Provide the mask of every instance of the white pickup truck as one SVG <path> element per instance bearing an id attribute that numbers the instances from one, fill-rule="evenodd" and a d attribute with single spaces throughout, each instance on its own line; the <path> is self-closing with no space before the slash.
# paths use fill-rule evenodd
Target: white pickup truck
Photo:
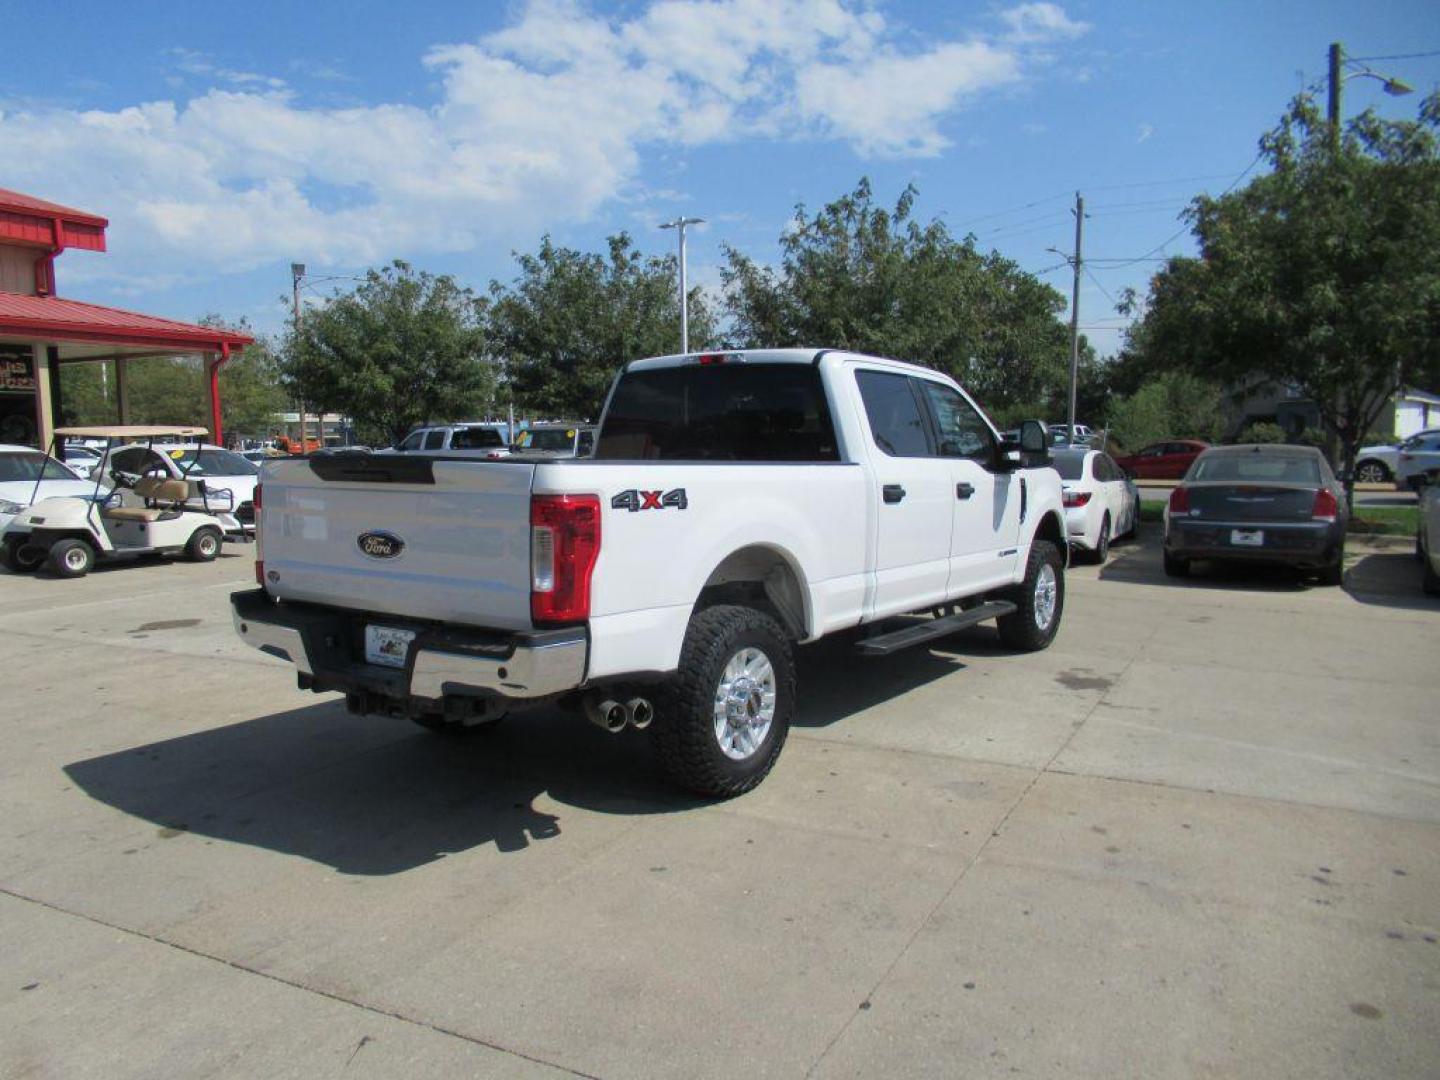
<path id="1" fill-rule="evenodd" d="M 1054 639 L 1063 611 L 1066 544 L 1060 480 L 1049 462 L 1043 425 L 1027 421 L 1016 444 L 1003 441 L 981 411 L 949 377 L 915 365 L 832 350 L 790 349 L 663 357 L 628 363 L 611 387 L 592 458 L 567 460 L 333 453 L 267 463 L 257 496 L 257 588 L 232 595 L 234 624 L 244 642 L 295 664 L 301 689 L 344 692 L 352 711 L 406 716 L 435 729 L 481 728 L 523 705 L 576 702 L 606 729 L 651 728 L 667 772 L 681 785 L 708 796 L 733 796 L 761 782 L 780 752 L 798 701 L 794 646 L 856 628 L 859 653 L 879 656 L 994 618 L 1004 644 L 1022 650 L 1043 649 Z"/>

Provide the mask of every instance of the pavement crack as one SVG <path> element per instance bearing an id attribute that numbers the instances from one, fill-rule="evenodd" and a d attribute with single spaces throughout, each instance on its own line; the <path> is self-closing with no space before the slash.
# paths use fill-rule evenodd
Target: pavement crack
<path id="1" fill-rule="evenodd" d="M 49 902 L 0 885 L 1 895 L 167 948 L 302 992 L 310 994 L 372 1014 L 508 1055 L 585 1080 L 601 1080 L 601 1078 L 505 1045 L 409 1015 L 403 1012 L 358 1000 L 273 973 L 259 970 L 248 965 L 149 933 Z M 351 1054 L 351 1061 L 370 1038 L 364 1036 Z"/>

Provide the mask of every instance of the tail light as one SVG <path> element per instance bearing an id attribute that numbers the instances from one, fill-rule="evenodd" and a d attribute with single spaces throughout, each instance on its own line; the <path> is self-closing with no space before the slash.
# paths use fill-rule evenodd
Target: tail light
<path id="1" fill-rule="evenodd" d="M 1188 489 L 1182 485 L 1172 489 L 1169 499 L 1168 508 L 1170 515 L 1188 515 L 1190 511 L 1190 502 Z"/>
<path id="2" fill-rule="evenodd" d="M 1312 519 L 1331 522 L 1335 521 L 1338 515 L 1338 501 L 1330 490 L 1323 488 L 1317 490 L 1312 508 Z"/>
<path id="3" fill-rule="evenodd" d="M 1063 494 L 1063 504 L 1065 508 L 1075 508 L 1082 507 L 1088 504 L 1092 496 L 1091 492 L 1077 492 L 1065 491 Z"/>
<path id="4" fill-rule="evenodd" d="M 260 513 L 262 506 L 262 485 L 258 482 L 253 490 L 252 504 L 253 508 L 252 527 L 257 550 L 257 557 L 259 553 Z M 255 579 L 257 585 L 263 588 L 265 584 L 263 559 L 258 557 L 254 564 Z"/>
<path id="5" fill-rule="evenodd" d="M 600 500 L 594 495 L 533 495 L 531 502 L 531 545 L 532 567 L 531 609 L 532 621 L 538 625 L 553 625 L 584 621 L 589 616 L 591 577 L 601 544 Z"/>

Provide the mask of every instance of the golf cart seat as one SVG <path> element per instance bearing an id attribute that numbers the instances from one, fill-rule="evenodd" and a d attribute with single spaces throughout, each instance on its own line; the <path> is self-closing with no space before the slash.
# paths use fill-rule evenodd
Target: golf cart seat
<path id="1" fill-rule="evenodd" d="M 190 493 L 190 484 L 184 480 L 144 476 L 136 482 L 133 489 L 137 495 L 145 500 L 146 505 L 142 507 L 119 506 L 106 508 L 102 515 L 113 520 L 151 522 L 179 516 Z"/>

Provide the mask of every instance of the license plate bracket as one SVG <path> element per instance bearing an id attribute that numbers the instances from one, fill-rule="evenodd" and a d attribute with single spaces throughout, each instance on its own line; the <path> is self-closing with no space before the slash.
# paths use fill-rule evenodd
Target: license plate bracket
<path id="1" fill-rule="evenodd" d="M 1233 546 L 1242 546 L 1259 547 L 1264 545 L 1264 530 L 1253 530 L 1231 529 L 1230 541 Z"/>
<path id="2" fill-rule="evenodd" d="M 370 624 L 365 627 L 365 656 L 367 663 L 399 669 L 403 669 L 406 665 L 410 646 L 416 636 L 414 630 Z"/>

